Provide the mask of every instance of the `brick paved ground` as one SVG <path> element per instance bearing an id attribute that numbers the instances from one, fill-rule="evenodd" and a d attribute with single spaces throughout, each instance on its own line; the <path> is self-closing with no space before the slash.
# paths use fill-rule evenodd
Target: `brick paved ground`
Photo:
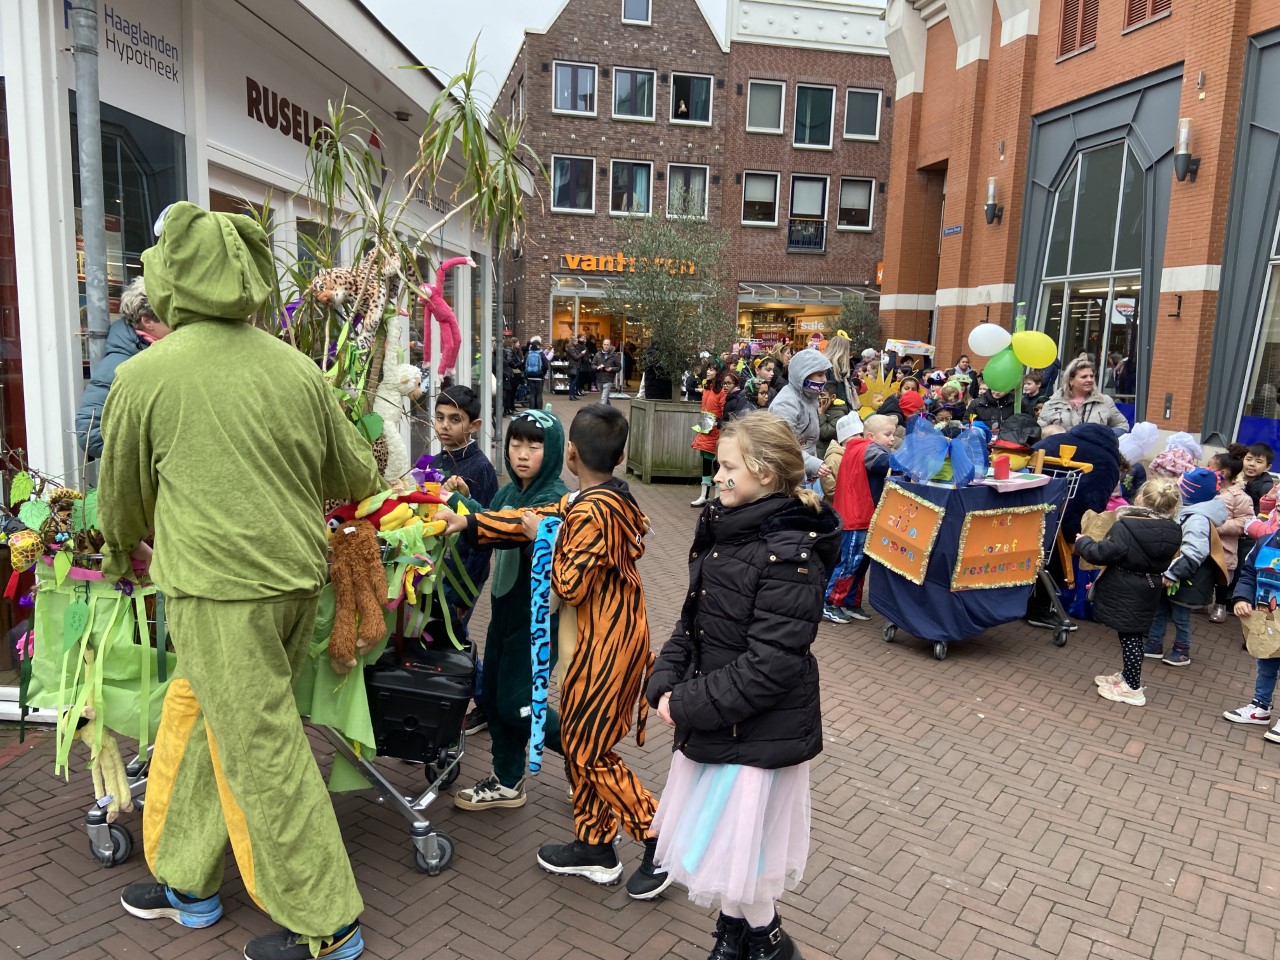
<path id="1" fill-rule="evenodd" d="M 1141 709 L 1106 703 L 1093 694 L 1092 675 L 1119 667 L 1115 638 L 1088 624 L 1060 650 L 1043 633 L 1012 624 L 956 647 L 942 663 L 920 642 L 883 643 L 878 624 L 821 627 L 816 653 L 822 665 L 826 751 L 813 767 L 813 843 L 804 885 L 785 899 L 781 912 L 808 957 L 996 960 L 1067 958 L 1274 958 L 1280 926 L 1276 745 L 1263 745 L 1262 728 L 1230 726 L 1218 714 L 1248 699 L 1253 674 L 1233 625 L 1217 627 L 1197 617 L 1194 665 L 1184 670 L 1148 666 L 1149 706 Z M 440 804 L 432 812 L 459 843 L 455 865 L 436 879 L 412 869 L 403 822 L 359 793 L 335 802 L 368 908 L 364 918 L 369 957 L 444 960 L 705 957 L 711 916 L 672 890 L 658 904 L 632 904 L 621 890 L 546 875 L 532 861 L 539 842 L 568 837 L 570 820 L 562 776 L 552 763 L 524 809 L 477 817 Z M 208 931 L 181 931 L 124 917 L 116 898 L 122 885 L 147 876 L 140 855 L 118 869 L 103 869 L 89 855 L 81 821 L 90 786 L 85 773 L 64 784 L 51 776 L 52 737 L 41 731 L 22 746 L 8 729 L 0 733 L 0 956 L 188 960 L 237 955 L 247 937 L 271 929 L 234 878 L 226 886 L 227 917 Z M 655 528 L 642 566 L 657 644 L 671 625 L 685 576 L 684 558 L 695 514 L 687 505 L 693 486 L 636 487 Z M 658 723 L 646 748 L 623 747 L 627 758 L 655 790 L 663 783 L 671 735 Z M 486 772 L 486 737 L 473 738 L 462 783 Z M 391 779 L 417 790 L 419 769 L 388 761 Z M 621 847 L 628 870 L 639 860 L 636 844 Z"/>

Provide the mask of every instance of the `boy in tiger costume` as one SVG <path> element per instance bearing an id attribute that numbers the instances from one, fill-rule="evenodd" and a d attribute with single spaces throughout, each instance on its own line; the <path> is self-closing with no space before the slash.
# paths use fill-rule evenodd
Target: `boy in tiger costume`
<path id="1" fill-rule="evenodd" d="M 637 742 L 643 744 L 647 705 L 640 694 L 653 663 L 642 583 L 636 565 L 649 524 L 623 481 L 611 474 L 622 460 L 629 428 L 623 413 L 600 403 L 580 409 L 570 428 L 566 462 L 580 489 L 545 507 L 486 512 L 465 517 L 447 517 L 450 533 L 469 528 L 480 544 L 533 540 L 542 517 L 563 517 L 552 561 L 551 586 L 564 603 L 577 609 L 577 644 L 571 661 L 565 665 L 560 698 L 560 735 L 573 794 L 575 840 L 567 844 L 544 844 L 538 851 L 538 864 L 552 873 L 581 876 L 598 884 L 614 884 L 623 871 L 612 842 L 620 826 L 644 847 L 643 861 L 627 883 L 628 894 L 636 899 L 654 899 L 670 884 L 669 876 L 652 862 L 657 839 L 649 834 L 657 802 L 613 748 L 629 733 L 633 709 L 637 719 Z"/>

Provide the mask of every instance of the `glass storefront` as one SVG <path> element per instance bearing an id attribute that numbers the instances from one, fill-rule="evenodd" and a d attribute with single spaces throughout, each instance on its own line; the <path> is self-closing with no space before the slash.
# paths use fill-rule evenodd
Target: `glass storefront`
<path id="1" fill-rule="evenodd" d="M 1278 225 L 1271 250 L 1267 281 L 1258 328 L 1258 337 L 1253 354 L 1253 367 L 1246 389 L 1238 437 L 1244 443 L 1265 442 L 1280 450 L 1280 225 Z"/>
<path id="2" fill-rule="evenodd" d="M 840 313 L 840 304 L 810 304 L 800 305 L 776 303 L 772 304 L 740 304 L 738 318 L 739 338 L 757 345 L 766 351 L 782 343 L 790 342 L 796 348 L 804 346 L 814 333 L 824 336 L 827 331 L 837 326 Z"/>
<path id="3" fill-rule="evenodd" d="M 1143 413 L 1144 399 L 1136 395 L 1137 367 L 1140 357 L 1138 330 L 1141 287 L 1139 272 L 1143 238 L 1143 190 L 1145 174 L 1128 145 L 1121 141 L 1080 154 L 1057 190 L 1040 298 L 1038 327 L 1055 340 L 1064 365 L 1084 353 L 1096 363 L 1098 388 L 1112 397 L 1131 423 Z"/>

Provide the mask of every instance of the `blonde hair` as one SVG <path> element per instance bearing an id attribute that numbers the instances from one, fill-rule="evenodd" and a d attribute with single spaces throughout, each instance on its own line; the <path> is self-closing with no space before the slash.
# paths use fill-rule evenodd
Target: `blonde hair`
<path id="1" fill-rule="evenodd" d="M 821 509 L 822 499 L 813 491 L 805 487 L 805 466 L 804 457 L 794 432 L 780 416 L 759 409 L 736 419 L 721 428 L 719 442 L 732 440 L 737 443 L 746 468 L 751 475 L 761 482 L 766 474 L 773 477 L 771 490 L 795 497 L 816 511 Z"/>
<path id="2" fill-rule="evenodd" d="M 866 418 L 864 422 L 864 434 L 870 434 L 894 427 L 896 428 L 898 424 L 896 417 L 889 415 L 875 414 Z"/>
<path id="3" fill-rule="evenodd" d="M 119 303 L 119 308 L 121 316 L 129 327 L 136 330 L 144 316 L 155 317 L 154 311 L 146 294 L 143 276 L 139 276 L 130 282 L 122 292 Z"/>
<path id="4" fill-rule="evenodd" d="M 850 343 L 847 337 L 837 335 L 829 340 L 823 355 L 831 362 L 833 372 L 838 379 L 843 380 L 847 378 L 849 373 Z"/>
<path id="5" fill-rule="evenodd" d="M 1136 502 L 1156 513 L 1171 517 L 1175 514 L 1182 501 L 1177 481 L 1171 478 L 1156 477 L 1146 481 L 1137 493 Z"/>

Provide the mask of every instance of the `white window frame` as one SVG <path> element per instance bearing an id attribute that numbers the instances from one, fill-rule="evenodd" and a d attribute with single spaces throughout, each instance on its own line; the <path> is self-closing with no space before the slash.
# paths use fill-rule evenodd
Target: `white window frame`
<path id="1" fill-rule="evenodd" d="M 644 20 L 627 19 L 626 14 L 626 0 L 620 0 L 620 17 L 622 24 L 652 26 L 652 14 L 653 0 L 646 0 L 648 11 L 648 18 Z"/>
<path id="2" fill-rule="evenodd" d="M 706 220 L 708 216 L 709 204 L 709 195 L 711 183 L 710 167 L 708 165 L 688 163 L 668 162 L 666 173 L 667 192 L 666 203 L 666 215 L 668 219 L 693 219 Z M 671 173 L 672 168 L 676 167 L 700 169 L 704 172 L 705 179 L 704 186 L 704 203 L 701 215 L 693 215 L 689 217 L 674 217 L 670 210 L 672 178 Z"/>
<path id="3" fill-rule="evenodd" d="M 842 125 L 843 139 L 853 141 L 878 142 L 880 138 L 881 121 L 883 110 L 883 90 L 869 88 L 847 87 L 846 92 L 846 100 Z M 873 94 L 877 96 L 876 123 L 875 133 L 872 135 L 848 134 L 848 110 L 849 98 L 852 93 Z"/>
<path id="4" fill-rule="evenodd" d="M 714 75 L 685 71 L 674 71 L 670 72 L 670 90 L 668 115 L 670 124 L 709 127 L 713 125 L 714 115 L 715 83 Z M 678 76 L 707 79 L 709 87 L 708 119 L 704 121 L 674 119 L 675 95 L 675 78 Z"/>
<path id="5" fill-rule="evenodd" d="M 654 184 L 654 163 L 650 161 L 628 158 L 610 158 L 609 169 L 609 189 L 608 193 L 609 215 L 615 217 L 646 217 L 652 215 Z M 624 163 L 632 165 L 645 165 L 649 167 L 649 177 L 647 210 L 641 213 L 624 211 L 615 211 L 612 207 L 612 188 L 614 177 L 614 167 L 615 163 Z"/>
<path id="6" fill-rule="evenodd" d="M 837 232 L 855 232 L 868 233 L 874 231 L 874 211 L 877 182 L 874 177 L 840 176 L 840 189 L 842 194 L 843 185 L 844 181 L 867 181 L 870 185 L 868 216 L 868 223 L 867 227 L 849 226 L 840 225 L 840 198 L 838 194 L 835 209 L 835 220 Z"/>
<path id="7" fill-rule="evenodd" d="M 788 219 L 798 219 L 792 209 L 794 198 L 794 188 L 796 179 L 802 179 L 810 181 L 824 181 L 824 206 L 821 220 L 824 224 L 828 222 L 830 209 L 830 175 L 802 173 L 792 173 L 790 177 Z M 808 220 L 813 218 L 803 214 L 801 218 Z"/>
<path id="8" fill-rule="evenodd" d="M 795 87 L 796 97 L 793 105 L 792 128 L 792 146 L 796 149 L 830 151 L 834 148 L 834 127 L 836 116 L 836 106 L 835 95 L 838 89 L 832 85 L 812 83 L 796 83 Z M 795 139 L 796 133 L 796 124 L 798 117 L 798 97 L 801 89 L 829 90 L 831 94 L 831 120 L 829 126 L 828 141 L 827 145 L 797 143 Z"/>
<path id="9" fill-rule="evenodd" d="M 620 66 L 616 66 L 611 69 L 611 86 L 612 118 L 616 120 L 634 122 L 656 122 L 657 82 L 657 70 Z M 648 73 L 652 78 L 652 113 L 648 116 L 618 114 L 616 110 L 617 90 L 617 74 L 619 70 L 635 73 Z"/>
<path id="10" fill-rule="evenodd" d="M 579 61 L 553 60 L 551 90 L 552 88 L 552 114 L 583 117 L 598 117 L 599 97 L 599 68 L 598 64 Z M 593 75 L 593 110 L 589 111 L 557 108 L 556 103 L 556 72 L 559 66 L 580 67 L 590 68 Z"/>
<path id="11" fill-rule="evenodd" d="M 781 172 L 776 171 L 754 170 L 743 170 L 742 199 L 740 209 L 740 222 L 742 226 L 751 227 L 760 227 L 769 228 L 778 226 L 780 209 L 779 197 Z M 774 218 L 772 222 L 758 221 L 745 221 L 745 200 L 747 178 L 754 175 L 772 177 L 775 185 L 774 196 Z"/>
<path id="12" fill-rule="evenodd" d="M 594 215 L 596 211 L 597 178 L 596 157 L 576 155 L 552 154 L 550 208 L 552 212 L 587 216 Z M 590 209 L 555 207 L 555 164 L 557 160 L 583 160 L 591 163 L 591 180 L 592 192 Z"/>
<path id="13" fill-rule="evenodd" d="M 518 103 L 518 119 L 523 120 L 526 114 L 525 93 L 525 88 L 524 77 L 522 76 L 517 80 Z"/>
<path id="14" fill-rule="evenodd" d="M 748 102 L 746 111 L 745 128 L 746 132 L 776 135 L 781 135 L 785 133 L 786 121 L 786 113 L 785 106 L 787 101 L 786 92 L 787 85 L 785 81 L 752 78 L 748 80 L 747 89 Z M 750 122 L 750 115 L 751 88 L 752 84 L 766 85 L 779 87 L 781 91 L 779 102 L 779 125 L 775 128 L 751 127 Z"/>

